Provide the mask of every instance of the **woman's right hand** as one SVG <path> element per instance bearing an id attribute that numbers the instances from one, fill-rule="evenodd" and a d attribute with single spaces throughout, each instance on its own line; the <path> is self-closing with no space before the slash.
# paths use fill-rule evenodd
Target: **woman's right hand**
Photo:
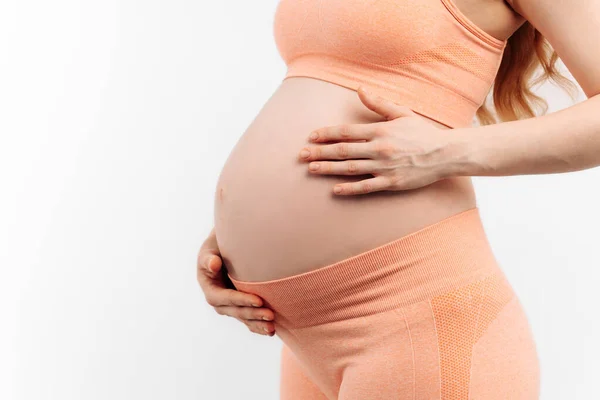
<path id="1" fill-rule="evenodd" d="M 263 335 L 274 336 L 275 328 L 273 323 L 274 315 L 272 310 L 262 307 L 263 303 L 262 298 L 253 294 L 237 291 L 228 278 L 226 272 L 223 268 L 223 264 L 217 242 L 214 227 L 201 247 L 197 259 L 197 279 L 208 303 L 219 314 L 233 317 L 244 323 L 250 331 Z"/>

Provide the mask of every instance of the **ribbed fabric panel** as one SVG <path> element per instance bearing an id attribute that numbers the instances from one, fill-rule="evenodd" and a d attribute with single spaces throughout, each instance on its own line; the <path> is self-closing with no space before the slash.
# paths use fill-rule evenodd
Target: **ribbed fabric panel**
<path id="1" fill-rule="evenodd" d="M 269 281 L 249 282 L 229 278 L 238 290 L 255 294 L 263 298 L 267 306 L 274 311 L 277 322 L 290 328 L 298 328 L 358 317 L 409 305 L 447 292 L 452 289 L 486 277 L 500 270 L 486 236 L 479 212 L 479 208 L 475 207 L 452 216 L 396 240 L 357 255 L 306 273 Z"/>
<path id="2" fill-rule="evenodd" d="M 453 128 L 470 126 L 477 110 L 484 102 L 492 86 L 504 53 L 506 41 L 495 38 L 472 22 L 451 0 L 280 0 L 274 19 L 274 38 L 279 52 L 288 67 L 285 78 L 296 77 L 310 77 L 355 90 L 362 85 L 380 95 L 409 108 L 420 114 Z"/>
<path id="3" fill-rule="evenodd" d="M 304 55 L 295 59 L 289 64 L 285 79 L 293 77 L 308 77 L 321 80 L 354 90 L 363 85 L 372 92 L 398 104 L 407 106 L 418 113 L 453 128 L 462 127 L 471 125 L 476 112 L 481 104 L 470 99 L 483 99 L 489 89 L 488 85 L 473 81 L 467 88 L 462 80 L 455 79 L 456 92 L 447 88 L 453 80 L 452 76 L 444 77 L 445 83 L 441 85 L 432 80 L 438 76 L 432 76 L 426 72 L 432 64 L 414 64 L 398 65 L 393 69 L 388 67 L 366 68 L 362 65 L 334 57 L 323 55 Z M 470 94 L 478 89 L 477 95 Z"/>

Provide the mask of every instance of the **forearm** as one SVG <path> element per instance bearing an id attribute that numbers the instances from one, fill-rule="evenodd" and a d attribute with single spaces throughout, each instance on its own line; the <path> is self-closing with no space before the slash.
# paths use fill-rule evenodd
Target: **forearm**
<path id="1" fill-rule="evenodd" d="M 455 138 L 448 151 L 451 175 L 460 176 L 500 176 L 559 173 L 588 169 L 600 165 L 600 96 L 596 95 L 582 102 L 565 109 L 550 114 L 528 119 L 470 128 L 459 128 L 450 133 Z"/>

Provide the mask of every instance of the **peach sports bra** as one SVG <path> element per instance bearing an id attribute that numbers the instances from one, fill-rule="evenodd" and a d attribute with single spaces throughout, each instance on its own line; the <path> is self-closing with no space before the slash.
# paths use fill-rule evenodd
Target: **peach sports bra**
<path id="1" fill-rule="evenodd" d="M 451 0 L 280 0 L 274 15 L 274 34 L 276 46 L 287 67 L 285 78 L 301 76 L 315 78 L 355 90 L 361 85 L 378 94 L 452 128 L 471 125 L 477 110 L 485 100 L 500 65 L 506 42 L 492 36 L 477 26 L 464 15 Z"/>

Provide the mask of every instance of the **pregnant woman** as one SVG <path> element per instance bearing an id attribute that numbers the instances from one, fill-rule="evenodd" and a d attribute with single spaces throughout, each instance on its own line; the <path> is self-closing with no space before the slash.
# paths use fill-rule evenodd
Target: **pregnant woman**
<path id="1" fill-rule="evenodd" d="M 239 318 L 254 332 L 279 336 L 284 344 L 281 357 L 281 398 L 297 400 L 444 399 L 536 399 L 540 396 L 538 356 L 527 319 L 518 298 L 493 255 L 482 225 L 470 177 L 570 172 L 600 165 L 600 1 L 503 0 L 281 0 L 275 13 L 274 28 L 276 44 L 289 69 L 283 81 L 233 149 L 221 173 L 215 193 L 215 225 L 198 256 L 198 279 L 207 300 L 219 313 Z M 559 54 L 589 98 L 560 112 L 535 116 L 533 107 L 545 102 L 530 91 L 533 82 L 551 78 L 568 88 L 569 82 L 554 68 Z M 495 113 L 484 105 L 491 90 Z M 481 123 L 472 125 L 475 116 Z"/>

